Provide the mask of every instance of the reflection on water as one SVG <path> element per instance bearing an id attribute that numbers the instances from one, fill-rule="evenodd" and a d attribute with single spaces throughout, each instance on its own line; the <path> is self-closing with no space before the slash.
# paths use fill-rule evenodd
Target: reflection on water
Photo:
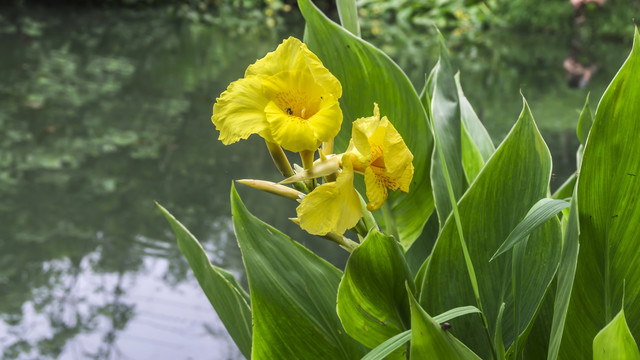
<path id="1" fill-rule="evenodd" d="M 216 141 L 217 134 L 209 121 L 213 99 L 242 74 L 246 66 L 275 47 L 282 37 L 292 34 L 301 37 L 301 28 L 289 29 L 283 35 L 260 23 L 237 32 L 234 25 L 201 26 L 168 19 L 160 11 L 122 12 L 84 11 L 80 13 L 54 12 L 48 9 L 46 14 L 33 11 L 18 18 L 0 17 L 0 48 L 5 49 L 0 57 L 0 190 L 0 346 L 4 359 L 90 358 L 103 359 L 237 359 L 241 357 L 205 298 L 178 250 L 169 227 L 152 202 L 156 199 L 182 221 L 203 243 L 214 264 L 230 269 L 245 283 L 240 256 L 231 225 L 228 191 L 233 178 L 279 179 L 259 138 L 226 147 Z M 569 90 L 564 83 L 562 64 L 567 48 L 548 47 L 550 39 L 540 38 L 523 46 L 522 38 L 515 39 L 513 48 L 505 40 L 486 61 L 461 62 L 465 90 L 495 139 L 501 139 L 516 118 L 521 106 L 517 89 L 524 88 L 535 116 L 560 168 L 558 183 L 575 168 L 575 121 L 587 90 Z M 304 234 L 286 219 L 295 215 L 294 206 L 286 200 L 238 188 L 249 209 L 259 217 L 297 239 L 340 267 L 347 260 L 343 250 Z M 602 63 L 592 81 L 593 104 L 627 53 L 624 47 Z M 458 61 L 469 55 L 460 50 Z M 423 69 L 408 69 L 411 75 Z"/>

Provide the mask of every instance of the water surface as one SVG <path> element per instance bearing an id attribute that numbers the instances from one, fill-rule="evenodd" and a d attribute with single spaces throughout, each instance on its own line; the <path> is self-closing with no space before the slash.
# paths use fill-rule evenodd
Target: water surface
<path id="1" fill-rule="evenodd" d="M 170 228 L 153 203 L 157 200 L 183 222 L 204 245 L 214 264 L 228 269 L 246 284 L 230 218 L 229 191 L 233 178 L 280 179 L 259 137 L 226 147 L 216 140 L 217 134 L 210 121 L 212 101 L 256 59 L 271 51 L 286 35 L 302 36 L 302 28 L 274 29 L 262 23 L 246 23 L 240 18 L 200 25 L 166 16 L 161 10 L 138 11 L 54 10 L 22 12 L 19 22 L 5 13 L 0 22 L 0 160 L 0 345 L 4 359 L 237 359 L 241 356 L 203 294 L 179 252 Z M 628 44 L 600 43 L 604 55 L 596 58 L 599 70 L 585 89 L 569 89 L 562 66 L 570 38 L 553 38 L 543 34 L 503 34 L 491 39 L 496 49 L 476 52 L 465 46 L 454 47 L 451 54 L 462 69 L 463 87 L 497 144 L 514 124 L 522 105 L 519 90 L 524 92 L 555 159 L 555 187 L 575 169 L 577 111 L 590 90 L 594 106 L 628 51 Z M 345 265 L 346 253 L 331 244 L 304 234 L 286 219 L 295 215 L 294 203 L 239 187 L 239 193 L 252 213 L 310 247 L 339 267 Z M 403 57 L 401 51 L 393 53 L 416 85 L 434 63 L 433 51 L 424 50 L 425 71 Z"/>

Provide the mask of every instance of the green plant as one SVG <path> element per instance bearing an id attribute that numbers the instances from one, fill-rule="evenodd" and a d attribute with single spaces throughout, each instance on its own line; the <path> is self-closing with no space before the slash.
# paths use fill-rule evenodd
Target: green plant
<path id="1" fill-rule="evenodd" d="M 345 120 L 334 144 L 337 151 L 348 150 L 352 120 L 368 114 L 374 101 L 397 130 L 412 153 L 415 169 L 409 195 L 394 191 L 380 210 L 369 213 L 362 202 L 362 221 L 354 226 L 352 238 L 322 233 L 351 252 L 344 271 L 340 271 L 293 240 L 251 215 L 232 186 L 231 194 L 233 223 L 247 273 L 249 294 L 225 270 L 212 266 L 196 239 L 166 210 L 160 207 L 176 234 L 179 246 L 216 311 L 244 356 L 259 359 L 331 359 L 432 358 L 441 359 L 640 358 L 636 341 L 640 336 L 640 257 L 637 250 L 640 230 L 640 141 L 640 36 L 636 28 L 632 52 L 603 96 L 593 117 L 587 100 L 578 124 L 578 171 L 556 194 L 550 195 L 551 157 L 525 100 L 519 120 L 496 149 L 462 91 L 440 35 L 440 58 L 419 95 L 402 71 L 384 53 L 359 38 L 354 1 L 337 2 L 344 28 L 328 20 L 309 0 L 298 1 L 307 25 L 305 43 L 342 84 L 341 109 Z M 325 145 L 315 166 L 302 151 L 304 169 L 293 178 L 301 192 L 281 185 L 255 182 L 243 182 L 294 199 L 315 188 L 319 177 L 331 185 L 336 168 L 323 172 L 329 146 Z M 280 158 L 279 169 L 287 176 L 286 160 Z M 269 141 L 264 128 L 253 128 Z M 355 186 L 361 194 L 366 190 L 360 183 Z M 254 70 L 246 76 L 264 76 Z"/>

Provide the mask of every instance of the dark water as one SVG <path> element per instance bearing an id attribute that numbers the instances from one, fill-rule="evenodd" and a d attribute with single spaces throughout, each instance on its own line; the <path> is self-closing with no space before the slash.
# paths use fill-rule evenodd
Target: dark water
<path id="1" fill-rule="evenodd" d="M 176 246 L 172 232 L 152 201 L 156 200 L 168 209 L 202 241 L 213 263 L 233 271 L 244 283 L 242 266 L 230 219 L 229 192 L 232 179 L 251 178 L 275 180 L 279 178 L 259 137 L 227 147 L 216 141 L 217 134 L 209 120 L 214 99 L 253 62 L 289 35 L 302 36 L 301 26 L 276 30 L 262 23 L 243 23 L 241 18 L 201 26 L 167 17 L 162 11 L 112 12 L 85 10 L 80 12 L 47 10 L 22 13 L 18 24 L 11 13 L 0 13 L 0 224 L 0 348 L 4 359 L 237 359 L 241 356 L 198 286 Z M 604 43 L 592 45 L 603 52 L 591 56 L 600 69 L 585 89 L 569 89 L 562 66 L 570 39 L 528 34 L 492 39 L 495 49 L 486 53 L 465 46 L 453 47 L 452 54 L 461 66 L 463 86 L 497 144 L 515 121 L 521 108 L 519 89 L 527 96 L 535 117 L 554 156 L 558 184 L 575 169 L 575 125 L 587 91 L 591 90 L 594 105 L 628 52 L 629 44 Z M 345 263 L 346 253 L 326 241 L 306 236 L 286 219 L 296 214 L 292 203 L 239 187 L 240 194 L 252 213 L 310 247 L 340 267 Z M 424 70 L 412 67 L 407 72 L 416 84 Z M 426 54 L 423 62 L 432 66 L 435 59 Z M 399 63 L 412 63 L 397 53 Z"/>

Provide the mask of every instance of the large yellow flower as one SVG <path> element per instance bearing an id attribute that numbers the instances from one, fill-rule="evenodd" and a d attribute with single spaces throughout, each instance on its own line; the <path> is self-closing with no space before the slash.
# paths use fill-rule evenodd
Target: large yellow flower
<path id="1" fill-rule="evenodd" d="M 342 114 L 338 100 L 342 94 L 341 84 L 323 65 L 321 61 L 298 39 L 290 37 L 263 58 L 248 67 L 243 78 L 231 83 L 216 101 L 213 108 L 212 121 L 220 132 L 219 139 L 227 145 L 256 133 L 266 140 L 280 145 L 287 150 L 297 152 L 304 150 L 316 150 L 320 143 L 333 139 L 339 131 L 342 121 Z"/>
<path id="2" fill-rule="evenodd" d="M 335 182 L 329 182 L 321 185 L 305 196 L 296 210 L 298 218 L 301 228 L 314 235 L 325 235 L 330 232 L 336 233 L 342 235 L 346 230 L 355 226 L 363 215 L 358 194 L 353 185 L 354 170 L 348 156 L 343 157 L 343 170 L 338 176 Z"/>
<path id="3" fill-rule="evenodd" d="M 386 116 L 381 118 L 378 105 L 374 103 L 374 113 L 372 117 L 360 118 L 353 123 L 351 143 L 347 151 L 351 156 L 355 171 L 363 173 L 365 177 L 366 193 L 368 200 L 367 209 L 373 211 L 380 208 L 388 196 L 387 189 L 395 190 L 399 189 L 405 193 L 409 191 L 409 187 L 413 176 L 414 168 L 412 164 L 413 156 L 398 132 L 388 120 Z"/>

